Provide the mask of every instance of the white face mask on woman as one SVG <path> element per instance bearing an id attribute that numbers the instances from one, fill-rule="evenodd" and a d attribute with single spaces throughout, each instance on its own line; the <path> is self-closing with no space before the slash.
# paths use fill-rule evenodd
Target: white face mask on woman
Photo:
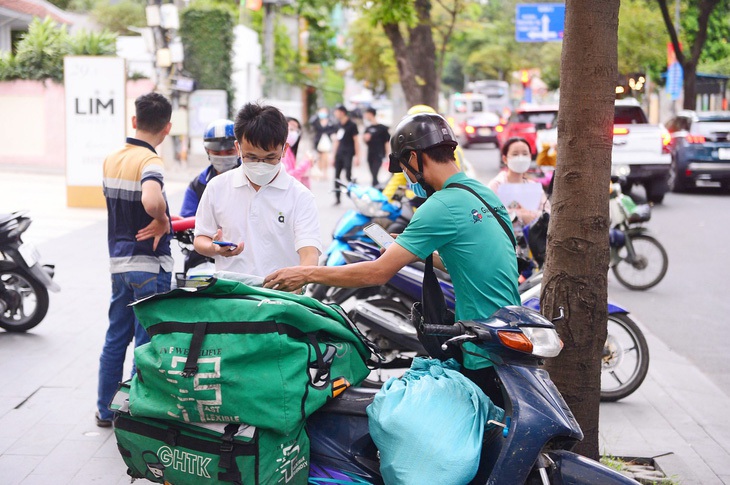
<path id="1" fill-rule="evenodd" d="M 299 133 L 298 131 L 290 130 L 288 133 L 286 142 L 290 147 L 294 145 L 298 141 L 299 137 Z"/>
<path id="2" fill-rule="evenodd" d="M 507 157 L 507 162 L 508 168 L 512 171 L 516 173 L 525 173 L 529 169 L 531 161 L 531 157 L 527 155 L 521 155 L 517 156 Z"/>
<path id="3" fill-rule="evenodd" d="M 274 165 L 264 162 L 244 162 L 242 165 L 245 174 L 251 182 L 259 186 L 264 186 L 270 183 L 278 173 L 281 165 L 281 163 L 273 164 Z"/>

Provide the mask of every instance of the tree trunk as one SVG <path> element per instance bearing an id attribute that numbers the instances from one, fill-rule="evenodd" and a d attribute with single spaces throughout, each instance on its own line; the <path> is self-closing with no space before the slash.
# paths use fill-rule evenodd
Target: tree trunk
<path id="1" fill-rule="evenodd" d="M 697 33 L 690 51 L 690 57 L 688 58 L 680 47 L 678 36 L 670 16 L 667 5 L 666 0 L 657 0 L 674 49 L 677 60 L 682 67 L 684 72 L 683 83 L 683 92 L 684 96 L 683 109 L 696 110 L 696 72 L 702 50 L 707 39 L 707 32 L 709 23 L 709 19 L 713 11 L 719 4 L 721 0 L 700 0 L 699 5 L 698 28 Z"/>
<path id="2" fill-rule="evenodd" d="M 425 104 L 438 109 L 438 96 L 440 85 L 436 67 L 436 48 L 433 38 L 430 15 L 431 11 L 431 0 L 416 0 L 415 5 L 418 21 L 416 25 L 409 29 L 408 40 L 404 39 L 399 24 L 383 24 L 384 31 L 389 39 L 393 48 L 401 82 L 406 99 L 408 105 Z"/>
<path id="3" fill-rule="evenodd" d="M 617 39 L 619 0 L 567 0 L 561 67 L 561 91 L 558 128 L 558 158 L 555 179 L 545 272 L 541 296 L 543 312 L 548 319 L 558 318 L 562 306 L 565 317 L 555 322 L 565 346 L 559 357 L 548 360 L 546 367 L 582 428 L 585 438 L 576 448 L 579 453 L 595 459 L 599 457 L 598 438 L 601 356 L 607 333 L 607 275 L 609 259 L 608 237 L 609 217 L 608 208 L 615 92 L 617 73 Z"/>

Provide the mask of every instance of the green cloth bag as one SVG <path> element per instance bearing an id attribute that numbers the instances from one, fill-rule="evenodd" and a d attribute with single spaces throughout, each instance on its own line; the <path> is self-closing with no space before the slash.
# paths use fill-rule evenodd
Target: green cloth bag
<path id="1" fill-rule="evenodd" d="M 324 305 L 311 298 L 278 291 L 251 287 L 239 282 L 217 279 L 206 287 L 179 289 L 134 303 L 135 314 L 151 336 L 151 341 L 135 350 L 136 374 L 131 383 L 129 410 L 131 415 L 195 423 L 244 423 L 285 434 L 295 432 L 309 415 L 350 386 L 358 384 L 370 373 L 366 363 L 371 354 L 370 346 L 339 307 Z"/>

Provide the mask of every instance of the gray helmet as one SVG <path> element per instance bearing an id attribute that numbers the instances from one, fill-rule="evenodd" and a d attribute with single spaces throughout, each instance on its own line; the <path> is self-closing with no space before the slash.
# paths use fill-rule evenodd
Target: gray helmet
<path id="1" fill-rule="evenodd" d="M 421 151 L 434 147 L 446 145 L 455 148 L 458 144 L 452 129 L 446 120 L 440 115 L 433 113 L 420 113 L 404 117 L 396 127 L 390 141 L 391 149 L 389 171 L 393 173 L 403 172 L 400 166 L 401 159 L 405 158 L 410 151 Z"/>

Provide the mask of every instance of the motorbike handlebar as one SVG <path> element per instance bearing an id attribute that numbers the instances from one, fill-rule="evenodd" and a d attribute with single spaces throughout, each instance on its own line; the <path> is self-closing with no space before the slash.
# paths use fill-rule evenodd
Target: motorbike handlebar
<path id="1" fill-rule="evenodd" d="M 464 325 L 457 323 L 453 325 L 443 325 L 423 324 L 422 329 L 423 333 L 427 335 L 438 336 L 459 336 L 464 334 L 465 330 Z"/>
<path id="2" fill-rule="evenodd" d="M 171 223 L 173 232 L 177 232 L 182 231 L 189 229 L 193 229 L 195 226 L 195 216 L 185 218 L 177 219 L 172 220 Z"/>

